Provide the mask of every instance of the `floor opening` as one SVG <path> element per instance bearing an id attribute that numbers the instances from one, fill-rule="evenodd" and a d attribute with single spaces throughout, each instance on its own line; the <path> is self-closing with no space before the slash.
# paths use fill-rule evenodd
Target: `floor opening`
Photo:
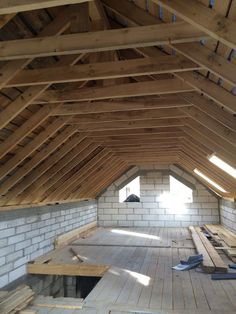
<path id="1" fill-rule="evenodd" d="M 84 298 L 88 297 L 87 296 L 93 289 L 102 277 L 81 276 L 63 276 L 64 297 Z"/>

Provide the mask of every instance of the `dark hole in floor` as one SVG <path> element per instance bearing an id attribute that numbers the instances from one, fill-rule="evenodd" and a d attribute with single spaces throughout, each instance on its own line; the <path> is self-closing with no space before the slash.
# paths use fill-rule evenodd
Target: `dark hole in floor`
<path id="1" fill-rule="evenodd" d="M 86 298 L 87 296 L 93 289 L 97 284 L 100 281 L 101 277 L 81 276 L 72 276 L 74 277 L 69 276 L 65 276 L 63 277 L 64 297 L 65 297 Z"/>

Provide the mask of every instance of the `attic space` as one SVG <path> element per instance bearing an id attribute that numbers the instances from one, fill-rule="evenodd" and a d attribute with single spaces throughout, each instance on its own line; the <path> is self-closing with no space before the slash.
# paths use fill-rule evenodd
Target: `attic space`
<path id="1" fill-rule="evenodd" d="M 158 314 L 236 314 L 236 52 L 236 0 L 0 0 L 0 314 L 126 314 L 137 313 Z"/>

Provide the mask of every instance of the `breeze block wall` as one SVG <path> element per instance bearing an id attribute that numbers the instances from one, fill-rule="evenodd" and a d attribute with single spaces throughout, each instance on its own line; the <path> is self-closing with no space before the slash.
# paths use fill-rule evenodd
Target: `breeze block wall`
<path id="1" fill-rule="evenodd" d="M 206 223 L 219 223 L 219 201 L 217 197 L 211 193 L 208 189 L 187 173 L 175 165 L 161 167 L 159 166 L 135 167 L 133 168 L 115 182 L 102 194 L 98 200 L 98 225 L 108 227 L 112 226 L 133 227 L 150 227 L 154 226 L 161 227 L 185 227 L 191 225 L 202 225 Z M 164 193 L 168 194 L 170 188 L 169 183 L 169 176 L 170 174 L 183 183 L 190 184 L 193 189 L 193 202 L 184 204 L 184 208 L 180 208 L 177 203 L 170 207 L 161 200 Z M 119 190 L 138 175 L 140 176 L 140 202 L 131 203 L 119 203 Z"/>
<path id="2" fill-rule="evenodd" d="M 223 198 L 220 202 L 220 212 L 221 224 L 228 228 L 234 232 L 236 232 L 236 202 L 233 202 L 229 200 L 223 200 Z"/>
<path id="3" fill-rule="evenodd" d="M 83 202 L 57 205 L 33 208 L 21 209 L 5 212 L 0 212 L 0 288 L 6 285 L 22 276 L 26 273 L 26 263 L 41 255 L 54 249 L 54 241 L 57 236 L 97 220 L 97 202 L 85 201 Z"/>

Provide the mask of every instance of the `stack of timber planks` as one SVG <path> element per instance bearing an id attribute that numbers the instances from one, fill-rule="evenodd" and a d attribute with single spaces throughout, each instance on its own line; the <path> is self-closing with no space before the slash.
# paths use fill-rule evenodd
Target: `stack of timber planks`
<path id="1" fill-rule="evenodd" d="M 50 296 L 44 296 L 40 295 L 34 300 L 33 305 L 35 307 L 53 308 L 64 309 L 72 309 L 76 310 L 77 309 L 81 309 L 83 306 L 83 299 L 77 298 L 72 298 L 64 297 L 54 298 Z"/>
<path id="2" fill-rule="evenodd" d="M 220 247 L 222 247 L 223 252 L 234 262 L 236 262 L 236 234 L 235 234 L 221 225 L 215 225 L 208 224 L 204 225 L 204 227 L 209 234 L 219 246 Z"/>
<path id="3" fill-rule="evenodd" d="M 196 227 L 190 226 L 189 228 L 191 232 L 192 238 L 198 253 L 203 255 L 203 259 L 202 266 L 203 270 L 207 273 L 220 272 L 226 273 L 228 270 L 228 268 L 214 247 L 202 231 L 200 227 Z"/>
<path id="4" fill-rule="evenodd" d="M 20 286 L 14 290 L 9 292 L 2 292 L 0 295 L 0 313 L 3 314 L 13 314 L 18 312 L 23 309 L 32 301 L 34 294 L 32 290 L 29 286 L 23 285 L 24 286 Z"/>

